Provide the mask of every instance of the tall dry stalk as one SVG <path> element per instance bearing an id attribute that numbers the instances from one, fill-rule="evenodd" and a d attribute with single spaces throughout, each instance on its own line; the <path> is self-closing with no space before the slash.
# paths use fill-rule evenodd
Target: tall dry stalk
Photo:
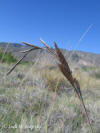
<path id="1" fill-rule="evenodd" d="M 84 112 L 86 116 L 87 120 L 92 132 L 93 133 L 93 131 L 89 118 L 86 107 L 85 106 L 82 95 L 79 83 L 77 79 L 72 76 L 72 73 L 68 64 L 64 56 L 58 47 L 56 43 L 54 43 L 55 45 L 55 50 L 49 46 L 41 39 L 40 39 L 41 41 L 45 46 L 48 51 L 56 57 L 59 62 L 58 65 L 59 68 L 62 73 L 70 83 L 74 89 L 77 95 L 84 110 Z M 8 71 L 7 75 L 9 75 L 22 60 L 32 51 L 36 49 L 45 49 L 45 48 L 39 47 L 35 45 L 30 44 L 25 42 L 22 42 L 25 44 L 33 48 L 31 48 L 31 49 L 23 51 L 20 52 L 25 53 L 23 57 Z"/>
<path id="2" fill-rule="evenodd" d="M 56 54 L 55 51 L 51 48 L 42 40 L 40 41 L 46 46 L 49 51 L 55 55 L 56 55 L 57 58 L 59 62 L 58 65 L 59 68 L 62 73 L 66 78 L 67 80 L 68 78 L 68 80 L 74 89 L 77 95 L 84 110 L 84 112 L 86 116 L 87 120 L 92 132 L 93 133 L 93 131 L 89 118 L 86 107 L 85 106 L 82 95 L 79 83 L 77 79 L 72 76 L 72 73 L 68 64 L 65 58 L 60 50 L 57 45 L 55 41 L 54 45 L 55 43 Z"/>

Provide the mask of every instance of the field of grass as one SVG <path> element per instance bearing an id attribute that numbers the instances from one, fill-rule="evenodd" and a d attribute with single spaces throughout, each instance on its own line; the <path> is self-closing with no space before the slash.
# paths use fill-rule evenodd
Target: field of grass
<path id="1" fill-rule="evenodd" d="M 69 83 L 64 77 L 57 67 L 48 66 L 44 68 L 38 69 L 37 65 L 27 64 L 21 64 L 8 76 L 5 75 L 12 65 L 13 64 L 0 63 L 0 133 L 91 133 L 90 127 L 88 125 L 86 118 L 82 112 L 82 108 L 79 100 L 75 94 L 74 90 Z M 89 68 L 82 68 L 73 70 L 73 74 L 79 81 L 81 88 L 84 100 L 92 126 L 94 130 L 94 133 L 100 133 L 100 68 L 87 67 Z"/>

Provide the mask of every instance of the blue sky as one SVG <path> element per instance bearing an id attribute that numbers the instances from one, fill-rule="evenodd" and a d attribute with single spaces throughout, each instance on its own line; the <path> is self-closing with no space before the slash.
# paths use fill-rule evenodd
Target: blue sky
<path id="1" fill-rule="evenodd" d="M 60 48 L 65 48 L 71 50 L 78 50 L 97 53 L 100 53 L 100 0 L 0 0 L 0 42 L 15 42 L 19 43 L 23 41 L 24 41 L 38 45 L 42 45 L 40 41 L 40 37 L 44 40 L 50 45 L 53 46 L 53 43 L 55 40 Z"/>

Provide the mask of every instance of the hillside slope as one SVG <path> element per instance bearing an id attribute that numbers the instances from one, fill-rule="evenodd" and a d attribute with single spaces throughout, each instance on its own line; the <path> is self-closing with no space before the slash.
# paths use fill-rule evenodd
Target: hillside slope
<path id="1" fill-rule="evenodd" d="M 92 66 L 90 65 L 96 66 L 100 66 L 100 54 L 88 53 L 89 52 L 73 51 L 62 50 L 63 53 L 66 59 L 68 60 L 69 64 L 72 64 L 76 66 L 78 65 L 79 66 Z M 25 59 L 25 60 L 30 61 L 36 61 L 38 58 L 40 63 L 42 62 L 43 63 L 53 64 L 55 61 L 53 57 L 54 56 L 52 56 L 47 52 L 49 51 L 34 50 L 36 51 L 32 51 Z M 1 42 L 0 44 L 0 48 L 1 47 L 8 52 L 10 51 L 15 57 L 19 59 L 20 58 L 24 55 L 18 51 L 21 51 L 26 49 L 30 49 L 28 48 L 30 47 L 26 46 L 16 43 L 8 43 L 10 44 L 3 42 Z"/>

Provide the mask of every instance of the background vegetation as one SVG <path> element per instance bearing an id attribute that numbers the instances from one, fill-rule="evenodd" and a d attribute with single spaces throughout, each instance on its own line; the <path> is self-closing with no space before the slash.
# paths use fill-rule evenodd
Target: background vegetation
<path id="1" fill-rule="evenodd" d="M 5 53 L 4 53 L 3 49 L 0 49 L 0 61 L 3 62 L 10 63 L 14 63 L 18 60 L 16 59 L 15 58 L 12 54 L 11 52 Z"/>
<path id="2" fill-rule="evenodd" d="M 82 107 L 80 106 L 80 102 L 78 98 L 77 98 L 73 89 L 68 82 L 63 76 L 57 67 L 47 66 L 43 68 L 38 68 L 37 64 L 31 64 L 29 65 L 21 64 L 8 76 L 6 76 L 6 72 L 11 68 L 12 64 L 0 63 L 0 131 L 10 133 L 37 133 L 89 133 L 91 132 L 84 114 L 82 114 Z M 88 114 L 95 133 L 99 133 L 100 129 L 100 79 L 95 73 L 100 74 L 100 68 L 92 68 L 92 69 L 88 67 L 87 70 L 82 68 L 73 70 L 73 75 L 79 80 L 85 104 L 88 111 Z"/>

